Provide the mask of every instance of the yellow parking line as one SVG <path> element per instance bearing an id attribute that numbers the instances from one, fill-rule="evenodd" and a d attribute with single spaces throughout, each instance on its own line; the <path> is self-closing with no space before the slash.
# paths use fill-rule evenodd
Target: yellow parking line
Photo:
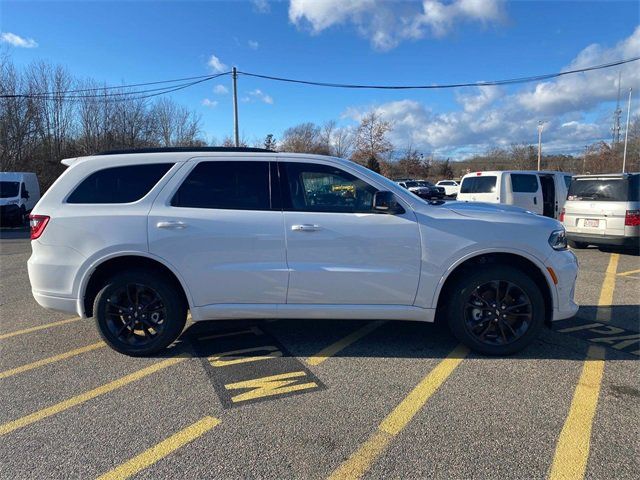
<path id="1" fill-rule="evenodd" d="M 61 412 L 104 394 L 108 393 L 159 371 L 170 366 L 173 366 L 189 357 L 183 354 L 183 356 L 173 357 L 160 362 L 91 390 L 25 416 L 13 421 L 0 425 L 0 436 L 4 435 Z"/>
<path id="2" fill-rule="evenodd" d="M 372 436 L 328 477 L 331 480 L 359 479 L 366 473 L 377 458 L 386 448 L 394 437 L 401 432 L 428 400 L 439 388 L 468 354 L 468 348 L 459 345 L 428 374 L 422 380 L 380 424 Z"/>
<path id="3" fill-rule="evenodd" d="M 50 357 L 17 367 L 0 373 L 0 379 L 6 378 L 30 370 L 59 361 L 106 346 L 104 342 L 100 341 L 92 344 L 69 351 Z"/>
<path id="4" fill-rule="evenodd" d="M 36 331 L 70 323 L 75 322 L 81 320 L 81 318 L 77 317 L 68 319 L 37 326 L 24 329 L 3 334 L 0 334 L 0 340 L 24 334 L 31 333 Z"/>
<path id="5" fill-rule="evenodd" d="M 616 275 L 621 276 L 628 276 L 638 274 L 640 274 L 640 269 L 636 269 L 638 270 L 633 270 L 619 273 Z"/>
<path id="6" fill-rule="evenodd" d="M 597 405 L 604 369 L 605 350 L 601 347 L 591 346 L 588 351 L 581 375 L 577 385 L 567 418 L 559 437 L 551 470 L 548 480 L 563 480 L 568 479 L 579 480 L 584 478 L 589 453 L 592 425 Z"/>
<path id="7" fill-rule="evenodd" d="M 337 353 L 368 334 L 385 323 L 387 321 L 375 321 L 367 324 L 363 327 L 355 331 L 334 343 L 328 346 L 306 360 L 308 364 L 315 366 L 320 364 L 330 357 Z"/>
<path id="8" fill-rule="evenodd" d="M 613 295 L 615 286 L 616 274 L 619 258 L 619 254 L 615 253 L 611 253 L 610 260 L 606 270 L 605 276 L 599 297 L 598 306 L 611 306 L 613 301 Z"/>
<path id="9" fill-rule="evenodd" d="M 157 462 L 183 446 L 193 441 L 219 424 L 220 420 L 214 417 L 206 416 L 197 422 L 171 436 L 154 446 L 141 453 L 125 463 L 98 477 L 98 480 L 115 480 L 126 479 Z"/>

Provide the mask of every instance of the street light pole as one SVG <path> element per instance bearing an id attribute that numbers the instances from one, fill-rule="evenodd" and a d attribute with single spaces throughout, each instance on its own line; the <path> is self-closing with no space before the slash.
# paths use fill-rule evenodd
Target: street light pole
<path id="1" fill-rule="evenodd" d="M 626 164 L 627 146 L 630 116 L 631 98 L 632 91 L 632 88 L 629 88 L 628 106 L 626 126 L 625 134 L 624 149 L 623 158 L 622 173 L 624 173 L 626 168 Z"/>
<path id="2" fill-rule="evenodd" d="M 541 143 L 542 133 L 544 126 L 543 122 L 539 120 L 538 125 L 538 159 L 537 170 L 540 171 L 541 169 Z"/>

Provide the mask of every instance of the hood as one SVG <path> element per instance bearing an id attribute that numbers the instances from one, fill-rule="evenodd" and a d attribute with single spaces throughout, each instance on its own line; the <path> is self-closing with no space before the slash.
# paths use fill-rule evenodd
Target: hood
<path id="1" fill-rule="evenodd" d="M 472 219 L 489 222 L 496 224 L 516 224 L 542 227 L 551 231 L 563 228 L 561 223 L 554 219 L 539 215 L 517 206 L 502 204 L 494 204 L 478 202 L 448 202 L 438 206 L 430 206 L 429 214 L 439 217 L 444 217 L 452 215 L 460 216 Z M 440 214 L 436 213 L 437 209 L 441 209 Z"/>

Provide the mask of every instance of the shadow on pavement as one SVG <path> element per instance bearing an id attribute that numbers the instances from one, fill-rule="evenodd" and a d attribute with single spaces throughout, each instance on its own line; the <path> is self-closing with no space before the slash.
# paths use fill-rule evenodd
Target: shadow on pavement
<path id="1" fill-rule="evenodd" d="M 0 239 L 30 239 L 30 231 L 28 227 L 0 227 Z"/>

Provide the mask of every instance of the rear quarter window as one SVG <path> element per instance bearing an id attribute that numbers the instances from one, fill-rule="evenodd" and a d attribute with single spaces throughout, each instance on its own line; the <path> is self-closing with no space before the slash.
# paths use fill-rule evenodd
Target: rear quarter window
<path id="1" fill-rule="evenodd" d="M 534 193 L 538 191 L 538 180 L 536 175 L 526 174 L 510 174 L 512 185 L 512 189 L 514 193 Z"/>
<path id="2" fill-rule="evenodd" d="M 171 163 L 133 165 L 108 168 L 94 172 L 82 181 L 68 197 L 67 203 L 76 204 L 106 204 L 129 203 L 139 200 L 147 194 L 167 172 L 174 165 Z"/>
<path id="3" fill-rule="evenodd" d="M 492 193 L 496 191 L 496 186 L 497 176 L 476 176 L 474 177 L 468 177 L 463 180 L 460 190 L 460 193 Z"/>

